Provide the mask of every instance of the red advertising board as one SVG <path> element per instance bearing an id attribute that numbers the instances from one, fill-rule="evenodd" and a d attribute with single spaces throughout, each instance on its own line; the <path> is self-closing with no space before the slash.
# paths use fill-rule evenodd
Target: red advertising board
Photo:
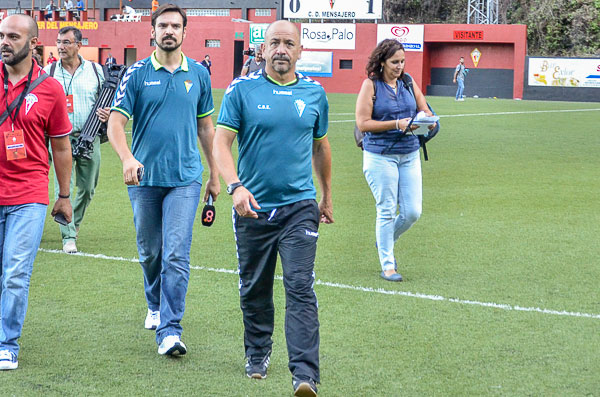
<path id="1" fill-rule="evenodd" d="M 453 39 L 456 40 L 483 40 L 484 36 L 483 31 L 471 31 L 455 30 L 453 33 Z"/>

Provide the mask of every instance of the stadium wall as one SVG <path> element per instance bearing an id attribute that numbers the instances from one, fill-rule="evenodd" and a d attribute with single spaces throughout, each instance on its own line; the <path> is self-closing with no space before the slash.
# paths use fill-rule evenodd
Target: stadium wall
<path id="1" fill-rule="evenodd" d="M 96 56 L 92 56 L 89 49 L 87 53 L 91 60 L 104 62 L 109 52 L 116 58 L 117 62 L 130 65 L 135 61 L 149 56 L 154 49 L 151 40 L 151 28 L 149 20 L 138 22 L 91 21 L 87 22 L 38 22 L 40 43 L 43 48 L 44 60 L 48 57 L 50 51 L 57 55 L 55 43 L 58 30 L 68 24 L 72 24 L 82 30 L 83 36 L 87 41 L 87 47 L 95 48 Z M 225 88 L 234 76 L 233 65 L 235 41 L 243 43 L 243 48 L 248 48 L 248 23 L 232 22 L 231 18 L 241 18 L 241 10 L 232 10 L 229 17 L 189 17 L 186 37 L 182 48 L 186 55 L 198 61 L 202 60 L 206 54 L 210 54 L 213 65 L 211 76 L 214 88 Z M 207 40 L 219 40 L 220 48 L 207 47 Z M 266 23 L 271 22 L 265 17 L 257 18 L 257 23 Z"/>
<path id="2" fill-rule="evenodd" d="M 184 9 L 239 9 L 243 19 L 249 19 L 251 14 L 250 11 L 254 9 L 271 9 L 275 10 L 273 14 L 277 19 L 281 19 L 283 15 L 280 2 L 271 0 L 228 0 L 226 3 L 221 0 L 175 0 L 171 1 Z M 120 12 L 119 8 L 119 4 L 130 6 L 136 10 L 150 10 L 150 0 L 84 0 L 85 7 L 87 11 L 88 20 L 105 21 L 109 20 L 111 15 Z M 35 11 L 43 10 L 50 0 L 20 0 L 20 6 L 23 11 L 32 9 Z M 4 16 L 8 15 L 7 10 L 15 10 L 17 7 L 17 0 L 0 0 L 0 10 L 5 12 Z M 64 5 L 65 0 L 54 0 L 55 5 L 59 4 Z"/>
<path id="3" fill-rule="evenodd" d="M 426 92 L 430 95 L 454 96 L 457 88 L 453 81 L 454 70 L 462 55 L 465 59 L 465 66 L 470 70 L 465 79 L 465 95 L 470 96 L 509 98 L 523 98 L 523 81 L 526 50 L 526 25 L 486 25 L 458 24 L 456 25 L 425 25 L 425 45 L 428 49 L 428 56 L 429 60 L 424 81 L 428 85 Z M 478 59 L 473 56 L 479 53 Z"/>
<path id="4" fill-rule="evenodd" d="M 452 82 L 453 69 L 462 55 L 471 71 L 467 77 L 466 88 L 467 95 L 472 95 L 521 98 L 523 94 L 524 68 L 526 49 L 526 25 L 424 25 L 423 51 L 406 51 L 406 69 L 425 93 L 432 95 L 454 95 L 456 87 Z M 185 54 L 199 61 L 208 53 L 213 63 L 212 72 L 212 83 L 214 88 L 225 88 L 241 68 L 241 57 L 238 52 L 249 47 L 249 23 L 231 21 L 243 19 L 243 9 L 230 9 L 230 16 L 188 16 L 187 35 L 182 48 Z M 56 52 L 55 42 L 58 29 L 66 24 L 73 24 L 81 29 L 88 47 L 97 49 L 95 60 L 104 60 L 110 51 L 119 63 L 131 64 L 136 60 L 149 56 L 154 49 L 150 36 L 151 28 L 148 15 L 138 22 L 88 21 L 38 22 L 41 46 L 46 60 L 50 51 Z M 358 23 L 356 27 L 355 50 L 308 50 L 332 52 L 332 77 L 315 77 L 328 92 L 345 93 L 357 93 L 365 77 L 365 67 L 370 53 L 377 43 L 377 23 Z M 256 17 L 253 8 L 245 12 L 253 23 L 269 23 L 277 19 L 276 8 L 269 17 Z M 479 63 L 476 68 L 470 55 L 476 47 L 481 54 Z M 478 36 L 458 35 L 454 32 L 478 32 Z M 208 40 L 219 40 L 220 47 L 210 47 Z M 107 16 L 117 9 L 107 8 Z"/>

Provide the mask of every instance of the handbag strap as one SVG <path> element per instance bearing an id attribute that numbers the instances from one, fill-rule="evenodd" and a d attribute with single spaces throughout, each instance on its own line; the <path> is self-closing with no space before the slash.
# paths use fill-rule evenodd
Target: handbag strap
<path id="1" fill-rule="evenodd" d="M 404 85 L 415 99 L 416 101 L 416 98 L 413 89 L 413 85 L 412 78 L 409 74 L 405 73 L 404 73 L 401 79 Z"/>

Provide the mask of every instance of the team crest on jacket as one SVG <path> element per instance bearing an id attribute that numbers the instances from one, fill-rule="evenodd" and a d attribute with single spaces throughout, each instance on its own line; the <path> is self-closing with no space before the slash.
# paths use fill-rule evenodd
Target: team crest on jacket
<path id="1" fill-rule="evenodd" d="M 37 96 L 35 94 L 29 93 L 25 98 L 26 106 L 25 104 L 25 108 L 26 116 L 32 107 L 38 100 Z"/>
<path id="2" fill-rule="evenodd" d="M 304 111 L 306 106 L 305 102 L 301 99 L 298 99 L 294 101 L 294 103 L 295 107 L 300 118 L 302 115 Z"/>

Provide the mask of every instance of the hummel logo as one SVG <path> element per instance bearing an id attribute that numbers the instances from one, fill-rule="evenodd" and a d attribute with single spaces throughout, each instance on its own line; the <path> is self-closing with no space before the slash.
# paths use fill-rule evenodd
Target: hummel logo
<path id="1" fill-rule="evenodd" d="M 307 230 L 305 230 L 305 234 L 309 236 L 316 237 L 320 236 L 319 235 L 318 232 L 314 232 Z"/>
<path id="2" fill-rule="evenodd" d="M 159 80 L 155 81 L 144 81 L 144 85 L 147 86 L 156 86 L 161 85 L 161 81 Z"/>
<path id="3" fill-rule="evenodd" d="M 281 95 L 292 96 L 292 91 L 285 91 L 273 89 L 273 94 L 276 95 Z"/>

